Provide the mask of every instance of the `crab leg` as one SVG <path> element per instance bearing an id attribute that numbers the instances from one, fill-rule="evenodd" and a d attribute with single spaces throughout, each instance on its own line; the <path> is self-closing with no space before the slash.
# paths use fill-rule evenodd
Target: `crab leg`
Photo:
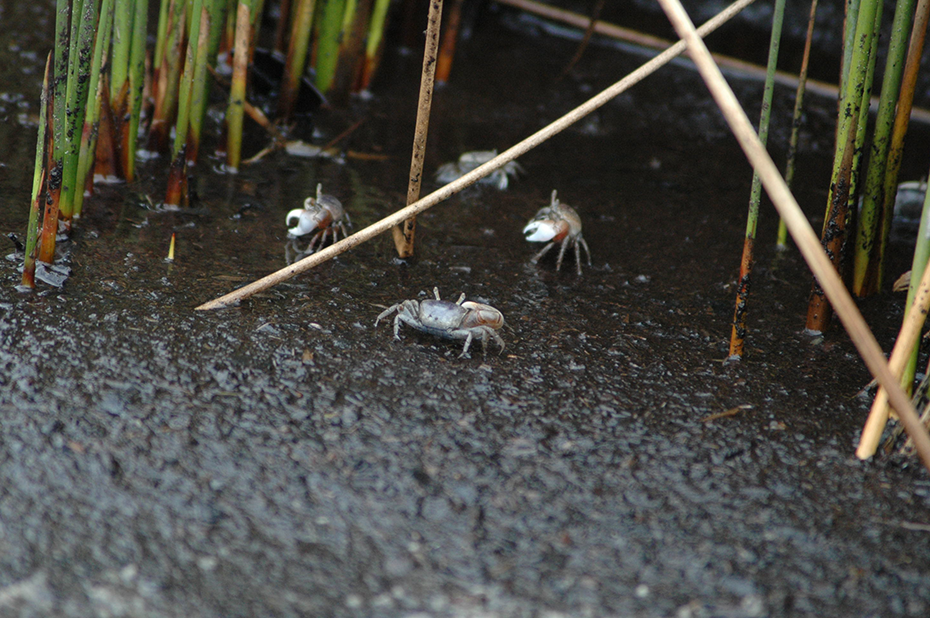
<path id="1" fill-rule="evenodd" d="M 458 358 L 463 358 L 467 353 L 473 339 L 473 334 L 470 330 L 467 335 L 463 349 L 461 353 Z"/>
<path id="2" fill-rule="evenodd" d="M 549 252 L 556 243 L 554 241 L 549 243 L 532 258 L 531 262 L 535 264 L 544 256 Z"/>
<path id="3" fill-rule="evenodd" d="M 556 271 L 560 270 L 564 255 L 566 251 L 568 244 L 567 239 L 562 241 L 562 242 L 557 260 Z M 580 261 L 578 267 L 580 272 Z"/>

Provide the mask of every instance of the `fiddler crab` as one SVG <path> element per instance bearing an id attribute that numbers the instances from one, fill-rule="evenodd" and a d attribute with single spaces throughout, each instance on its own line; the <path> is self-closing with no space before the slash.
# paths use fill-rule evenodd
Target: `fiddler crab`
<path id="1" fill-rule="evenodd" d="M 302 208 L 294 209 L 287 214 L 286 223 L 289 227 L 287 236 L 292 239 L 304 236 L 318 230 L 316 234 L 311 238 L 310 243 L 302 253 L 307 254 L 313 253 L 314 249 L 322 247 L 328 236 L 332 235 L 332 242 L 338 241 L 338 235 L 340 231 L 345 239 L 347 235 L 345 224 L 352 224 L 340 201 L 332 195 L 322 194 L 322 184 L 318 183 L 316 190 L 316 197 L 307 197 Z"/>
<path id="2" fill-rule="evenodd" d="M 524 228 L 523 232 L 527 240 L 533 242 L 550 242 L 532 258 L 531 262 L 535 264 L 557 244 L 561 244 L 556 265 L 556 271 L 560 269 L 566 249 L 571 246 L 574 250 L 578 275 L 582 275 L 581 256 L 581 250 L 582 246 L 588 258 L 588 265 L 591 266 L 591 256 L 588 246 L 581 233 L 582 229 L 581 219 L 576 211 L 571 207 L 560 202 L 557 197 L 557 191 L 553 189 L 550 205 L 539 210 L 534 217 Z"/>
<path id="3" fill-rule="evenodd" d="M 506 345 L 496 331 L 504 325 L 504 318 L 500 311 L 488 305 L 465 300 L 464 292 L 455 303 L 440 299 L 438 287 L 433 289 L 435 298 L 421 301 L 413 300 L 405 300 L 388 308 L 377 317 L 375 325 L 395 311 L 394 326 L 394 338 L 400 340 L 399 331 L 401 322 L 419 331 L 445 339 L 464 340 L 464 346 L 459 358 L 465 357 L 473 340 L 477 338 L 481 341 L 485 356 L 488 339 L 492 339 L 501 347 L 501 353 Z"/>
<path id="4" fill-rule="evenodd" d="M 462 154 L 457 162 L 447 163 L 440 166 L 434 175 L 438 183 L 447 184 L 456 180 L 497 156 L 497 150 L 489 151 L 473 151 Z M 515 161 L 510 161 L 487 176 L 478 181 L 479 184 L 489 184 L 500 190 L 505 190 L 508 186 L 510 177 L 524 172 L 523 168 Z"/>

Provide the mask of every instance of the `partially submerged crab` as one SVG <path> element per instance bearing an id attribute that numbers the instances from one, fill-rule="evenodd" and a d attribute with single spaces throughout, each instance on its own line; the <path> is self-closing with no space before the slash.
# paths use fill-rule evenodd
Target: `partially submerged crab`
<path id="1" fill-rule="evenodd" d="M 539 210 L 534 217 L 524 228 L 523 232 L 527 240 L 533 242 L 550 242 L 532 258 L 531 262 L 535 264 L 557 244 L 561 244 L 556 265 L 556 271 L 560 269 L 566 249 L 570 246 L 574 248 L 578 276 L 582 274 L 580 249 L 583 247 L 588 259 L 588 265 L 591 266 L 591 256 L 588 246 L 581 233 L 582 227 L 581 221 L 577 212 L 569 206 L 560 202 L 557 197 L 557 191 L 553 189 L 550 205 Z"/>
<path id="2" fill-rule="evenodd" d="M 388 308 L 377 317 L 375 325 L 395 311 L 394 326 L 394 337 L 399 340 L 400 323 L 404 323 L 415 329 L 441 338 L 466 341 L 459 358 L 465 357 L 474 338 L 480 339 L 485 355 L 488 338 L 493 339 L 503 351 L 505 344 L 496 331 L 504 325 L 504 318 L 500 311 L 488 305 L 470 301 L 463 302 L 466 296 L 463 292 L 456 302 L 441 300 L 437 286 L 434 290 L 435 299 L 421 300 L 405 300 Z"/>
<path id="3" fill-rule="evenodd" d="M 497 156 L 497 150 L 490 151 L 474 151 L 463 153 L 459 158 L 457 162 L 447 163 L 439 167 L 435 176 L 438 183 L 447 184 L 456 180 Z M 489 184 L 501 190 L 505 190 L 508 186 L 510 177 L 524 172 L 523 168 L 515 161 L 511 161 L 477 182 L 481 184 Z"/>
<path id="4" fill-rule="evenodd" d="M 292 210 L 287 214 L 286 222 L 289 227 L 288 232 L 289 238 L 297 238 L 319 230 L 311 239 L 307 248 L 303 253 L 308 254 L 312 253 L 315 247 L 322 247 L 328 236 L 332 235 L 333 243 L 337 240 L 340 231 L 345 239 L 347 235 L 345 224 L 351 222 L 340 201 L 331 195 L 322 193 L 322 186 L 319 182 L 316 189 L 316 197 L 307 197 L 302 208 Z"/>

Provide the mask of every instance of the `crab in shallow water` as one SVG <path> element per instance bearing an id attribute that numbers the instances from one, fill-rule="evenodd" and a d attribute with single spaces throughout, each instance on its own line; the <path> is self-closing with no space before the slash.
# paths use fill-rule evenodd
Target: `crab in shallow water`
<path id="1" fill-rule="evenodd" d="M 351 225 L 350 219 L 339 200 L 333 196 L 322 193 L 322 186 L 319 182 L 316 189 L 316 197 L 307 197 L 302 208 L 292 210 L 287 214 L 286 222 L 289 227 L 288 232 L 288 237 L 294 239 L 319 230 L 311 239 L 309 245 L 302 253 L 307 254 L 313 253 L 314 249 L 322 246 L 330 234 L 334 243 L 337 239 L 340 231 L 345 239 L 347 235 L 345 224 Z"/>
<path id="2" fill-rule="evenodd" d="M 464 292 L 456 302 L 441 300 L 438 287 L 433 289 L 435 298 L 421 301 L 413 300 L 405 300 L 388 308 L 377 317 L 375 325 L 395 311 L 394 326 L 394 337 L 399 340 L 400 323 L 404 323 L 415 329 L 441 338 L 466 341 L 459 358 L 465 357 L 474 338 L 480 339 L 485 355 L 488 339 L 493 339 L 503 351 L 505 344 L 496 331 L 504 325 L 504 318 L 500 311 L 488 305 L 465 300 Z"/>
<path id="3" fill-rule="evenodd" d="M 553 189 L 550 205 L 539 210 L 534 217 L 524 228 L 523 232 L 527 240 L 533 242 L 550 242 L 532 258 L 531 262 L 535 264 L 557 244 L 561 245 L 558 255 L 556 266 L 556 271 L 560 269 L 566 249 L 570 246 L 574 248 L 578 276 L 582 274 L 581 257 L 581 248 L 583 247 L 588 259 L 588 265 L 591 266 L 591 256 L 588 246 L 581 233 L 582 229 L 581 221 L 577 212 L 569 206 L 560 202 L 557 197 L 557 191 Z"/>
<path id="4" fill-rule="evenodd" d="M 497 156 L 497 150 L 489 151 L 472 151 L 464 153 L 460 156 L 457 162 L 447 163 L 439 167 L 435 176 L 438 183 L 447 184 L 456 180 Z M 505 190 L 508 186 L 510 177 L 524 172 L 523 168 L 515 161 L 510 161 L 487 176 L 478 181 L 479 184 L 489 184 L 501 190 Z"/>

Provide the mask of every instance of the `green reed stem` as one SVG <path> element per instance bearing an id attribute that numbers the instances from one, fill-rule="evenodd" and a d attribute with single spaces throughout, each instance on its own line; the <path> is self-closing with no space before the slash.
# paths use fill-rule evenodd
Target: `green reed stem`
<path id="1" fill-rule="evenodd" d="M 919 284 L 930 259 L 930 190 L 925 195 L 917 240 L 912 261 L 911 277 L 905 309 L 904 319 L 908 318 L 907 314 L 911 309 L 917 294 Z M 904 367 L 900 384 L 907 394 L 912 391 L 918 358 L 921 333 L 917 332 L 915 336 L 917 340 L 914 345 L 907 363 Z"/>
<path id="2" fill-rule="evenodd" d="M 853 161 L 849 192 L 849 209 L 855 209 L 860 190 L 862 170 L 862 158 L 865 150 L 864 146 L 867 135 L 867 130 L 870 119 L 871 93 L 873 89 L 875 65 L 878 57 L 882 12 L 881 7 L 876 13 L 871 36 L 871 44 L 864 88 L 861 93 L 860 111 L 853 153 Z M 844 244 L 844 255 L 846 249 Z"/>
<path id="3" fill-rule="evenodd" d="M 194 62 L 193 87 L 191 92 L 187 158 L 189 162 L 196 162 L 199 154 L 201 133 L 207 106 L 210 81 L 208 77 L 208 68 L 215 63 L 215 53 L 225 21 L 222 10 L 225 5 L 225 0 L 203 0 L 202 11 L 199 27 L 199 35 L 196 42 L 196 50 Z"/>
<path id="4" fill-rule="evenodd" d="M 365 59 L 360 82 L 360 90 L 365 90 L 369 87 L 378 66 L 384 43 L 384 32 L 386 24 L 390 0 L 375 0 L 370 21 L 365 54 Z"/>
<path id="5" fill-rule="evenodd" d="M 846 92 L 852 60 L 853 51 L 856 46 L 855 41 L 861 0 L 846 0 L 846 7 L 844 29 L 844 33 L 843 52 L 839 84 L 838 108 L 842 108 L 845 101 Z"/>
<path id="6" fill-rule="evenodd" d="M 159 16 L 156 33 L 155 47 L 152 58 L 152 66 L 154 71 L 157 71 L 164 61 L 169 35 L 169 7 L 174 4 L 174 0 L 160 0 L 159 9 Z"/>
<path id="7" fill-rule="evenodd" d="M 42 228 L 37 258 L 40 262 L 51 263 L 54 259 L 59 213 L 62 166 L 65 149 L 65 131 L 67 112 L 67 80 L 69 56 L 70 52 L 69 45 L 70 38 L 69 25 L 70 8 L 68 0 L 56 0 L 56 38 L 54 53 L 54 68 L 50 92 L 52 108 L 51 128 L 52 144 L 48 150 L 50 157 L 47 166 L 48 199 L 43 207 Z"/>
<path id="8" fill-rule="evenodd" d="M 47 138 L 50 102 L 49 97 L 49 86 L 52 57 L 51 52 L 47 57 L 39 109 L 39 122 L 34 169 L 34 179 L 31 197 L 31 202 L 27 226 L 22 279 L 22 285 L 31 288 L 35 288 L 35 275 L 37 240 L 39 231 L 40 198 L 46 177 L 47 151 Z"/>
<path id="9" fill-rule="evenodd" d="M 130 56 L 131 56 L 133 9 L 134 0 L 122 0 L 114 15 L 114 22 L 112 40 L 112 51 L 110 63 L 110 96 L 111 104 L 117 110 L 116 103 L 121 100 L 121 93 L 124 88 L 128 88 L 129 68 Z"/>
<path id="10" fill-rule="evenodd" d="M 792 130 L 790 135 L 786 163 L 785 181 L 789 188 L 792 186 L 795 168 L 798 140 L 803 118 L 803 103 L 806 87 L 813 33 L 818 0 L 812 0 L 805 43 L 796 92 L 792 124 Z M 787 248 L 788 231 L 784 220 L 780 216 L 776 244 L 776 249 L 783 250 Z"/>
<path id="11" fill-rule="evenodd" d="M 339 104 L 347 102 L 350 94 L 357 86 L 358 70 L 364 60 L 365 39 L 372 7 L 372 0 L 350 0 L 346 12 L 346 18 L 343 23 L 343 31 L 340 44 L 339 57 L 333 82 L 331 88 L 332 96 L 331 100 Z"/>
<path id="12" fill-rule="evenodd" d="M 217 56 L 226 31 L 228 7 L 234 0 L 212 0 L 210 4 L 211 20 L 211 26 L 209 44 L 207 56 L 209 62 L 209 66 L 216 67 Z"/>
<path id="13" fill-rule="evenodd" d="M 761 201 L 762 185 L 758 172 L 754 171 L 752 181 L 744 242 L 730 344 L 729 357 L 742 358 L 746 333 L 746 316 L 754 258 L 754 245 L 756 237 L 759 208 Z M 774 90 L 774 80 L 777 67 L 786 0 L 776 0 L 773 14 L 767 67 L 762 100 L 758 137 L 763 146 L 767 143 L 771 114 L 771 108 Z"/>
<path id="14" fill-rule="evenodd" d="M 148 10 L 148 0 L 135 0 L 132 24 L 133 28 L 129 64 L 129 83 L 126 107 L 129 114 L 127 126 L 123 136 L 123 169 L 127 181 L 132 181 L 134 177 L 136 150 L 142 105 L 145 76 L 145 50 Z"/>
<path id="15" fill-rule="evenodd" d="M 881 92 L 864 186 L 856 238 L 852 287 L 855 295 L 864 296 L 877 292 L 881 284 L 882 274 L 878 269 L 879 259 L 876 252 L 882 250 L 884 245 L 879 238 L 882 229 L 881 222 L 886 214 L 881 211 L 882 205 L 887 203 L 883 196 L 889 150 L 905 61 L 908 33 L 912 25 L 915 0 L 897 0 Z"/>
<path id="16" fill-rule="evenodd" d="M 264 4 L 264 0 L 253 0 L 252 5 L 252 27 L 253 29 L 252 46 L 254 48 L 260 27 Z M 250 59 L 252 53 L 250 50 Z"/>
<path id="17" fill-rule="evenodd" d="M 175 158 L 187 141 L 191 112 L 191 102 L 193 94 L 195 70 L 195 58 L 198 40 L 202 29 L 201 23 L 203 0 L 192 0 L 192 4 L 187 5 L 191 8 L 188 12 L 190 19 L 189 36 L 183 66 L 183 72 L 180 79 L 178 98 L 178 110 L 175 131 L 176 131 L 172 153 Z"/>
<path id="18" fill-rule="evenodd" d="M 73 202 L 73 215 L 76 219 L 81 215 L 84 197 L 84 188 L 88 185 L 92 187 L 92 176 L 103 96 L 101 75 L 104 59 L 107 55 L 111 38 L 115 4 L 115 0 L 102 0 L 94 46 L 94 51 L 88 88 L 88 99 L 78 159 Z"/>
<path id="19" fill-rule="evenodd" d="M 863 100 L 868 104 L 868 94 L 871 89 L 868 80 L 872 55 L 874 26 L 881 17 L 881 0 L 864 0 L 860 5 L 856 23 L 856 30 L 847 81 L 837 124 L 837 136 L 834 163 L 821 242 L 837 272 L 841 270 L 843 249 L 846 239 L 846 229 L 855 155 L 855 147 Z M 819 284 L 814 281 L 807 314 L 806 329 L 822 333 L 828 325 L 832 314 L 832 310 Z"/>
<path id="20" fill-rule="evenodd" d="M 920 0 L 917 6 L 904 73 L 888 158 L 885 183 L 883 208 L 893 213 L 898 173 L 900 166 L 903 143 L 912 106 L 918 69 L 920 64 L 930 17 L 930 0 Z M 917 293 L 918 282 L 930 256 L 930 210 L 926 194 L 912 268 L 912 275 L 906 308 L 909 312 Z M 912 389 L 919 353 L 919 341 L 914 344 L 912 352 L 902 373 L 901 384 L 909 393 Z M 881 241 L 886 244 L 891 225 L 891 217 L 887 217 L 883 222 Z M 884 259 L 884 251 L 878 257 Z"/>
<path id="21" fill-rule="evenodd" d="M 203 11 L 203 0 L 192 0 L 188 5 L 186 22 L 190 24 L 182 73 L 179 81 L 178 98 L 178 106 L 176 124 L 165 204 L 169 206 L 179 206 L 188 204 L 187 181 L 187 156 L 195 72 L 195 58 L 198 41 L 202 38 L 206 41 L 209 33 L 209 25 L 201 27 Z"/>
<path id="22" fill-rule="evenodd" d="M 291 116 L 300 86 L 300 81 L 306 66 L 308 48 L 316 2 L 312 0 L 298 0 L 289 40 L 284 72 L 284 78 L 282 82 L 277 111 L 279 117 L 285 120 Z"/>
<path id="23" fill-rule="evenodd" d="M 882 207 L 883 212 L 889 212 L 892 216 L 883 217 L 881 234 L 879 238 L 882 244 L 887 243 L 892 221 L 898 174 L 900 168 L 905 138 L 907 131 L 914 98 L 916 84 L 930 19 L 930 0 L 919 0 L 912 29 L 905 67 L 888 156 L 883 194 L 885 202 Z M 884 249 L 878 253 L 879 261 L 879 272 L 883 271 Z"/>
<path id="24" fill-rule="evenodd" d="M 54 68 L 50 93 L 53 109 L 52 132 L 54 157 L 58 158 L 64 150 L 64 119 L 66 115 L 66 93 L 70 36 L 68 18 L 70 11 L 68 0 L 56 0 L 56 35 L 54 51 Z"/>
<path id="25" fill-rule="evenodd" d="M 72 42 L 70 55 L 67 91 L 67 121 L 64 134 L 65 143 L 61 200 L 60 205 L 60 219 L 65 229 L 69 230 L 74 212 L 76 195 L 83 194 L 84 182 L 78 176 L 80 152 L 85 117 L 87 112 L 90 81 L 92 71 L 93 47 L 98 19 L 95 0 L 84 0 L 79 19 L 77 14 L 72 15 Z"/>
<path id="26" fill-rule="evenodd" d="M 317 42 L 316 69 L 316 85 L 324 94 L 330 90 L 334 78 L 339 54 L 339 45 L 346 6 L 346 0 L 324 0 Z"/>
<path id="27" fill-rule="evenodd" d="M 226 114 L 227 136 L 227 170 L 236 171 L 240 165 L 244 109 L 244 104 L 246 93 L 248 63 L 252 29 L 251 24 L 251 0 L 239 0 L 237 11 L 236 30 L 234 48 L 233 71 L 231 81 L 229 103 Z"/>
<path id="28" fill-rule="evenodd" d="M 225 20 L 225 27 L 221 39 L 220 49 L 228 54 L 227 62 L 231 65 L 233 60 L 231 55 L 234 47 L 236 25 L 238 18 L 238 0 L 227 0 L 225 8 L 226 19 Z"/>
<path id="29" fill-rule="evenodd" d="M 183 59 L 185 48 L 185 29 L 187 24 L 184 0 L 162 0 L 163 4 L 168 1 L 166 32 L 167 37 L 163 44 L 164 48 L 160 61 L 155 66 L 153 89 L 154 102 L 149 134 L 148 149 L 157 152 L 165 152 L 168 148 L 168 143 L 171 124 L 176 118 Z"/>

